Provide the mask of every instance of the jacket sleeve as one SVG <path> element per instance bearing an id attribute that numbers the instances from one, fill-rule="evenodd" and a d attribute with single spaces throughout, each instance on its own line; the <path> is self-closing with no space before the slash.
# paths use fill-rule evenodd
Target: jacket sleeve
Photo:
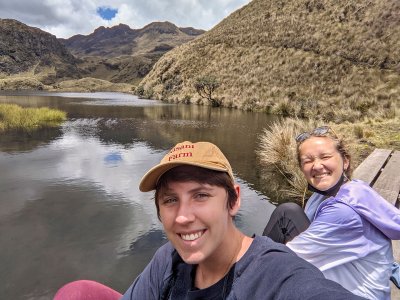
<path id="1" fill-rule="evenodd" d="M 153 300 L 160 299 L 161 293 L 166 283 L 171 275 L 172 258 L 171 254 L 172 254 L 173 249 L 170 243 L 168 243 L 163 246 L 159 248 L 150 262 L 125 293 L 121 299 L 122 300 L 135 300 L 140 299 Z"/>

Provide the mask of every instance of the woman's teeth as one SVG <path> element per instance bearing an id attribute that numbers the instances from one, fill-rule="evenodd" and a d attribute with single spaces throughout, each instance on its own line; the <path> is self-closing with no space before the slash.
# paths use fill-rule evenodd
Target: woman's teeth
<path id="1" fill-rule="evenodd" d="M 202 231 L 200 231 L 196 233 L 186 234 L 182 234 L 180 235 L 183 240 L 188 241 L 192 241 L 197 239 L 201 237 L 202 235 Z"/>

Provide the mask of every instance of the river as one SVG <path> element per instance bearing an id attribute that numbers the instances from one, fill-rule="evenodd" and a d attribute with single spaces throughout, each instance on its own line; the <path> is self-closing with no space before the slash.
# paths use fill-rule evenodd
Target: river
<path id="1" fill-rule="evenodd" d="M 184 140 L 196 141 L 205 140 L 217 144 L 226 155 L 232 165 L 235 177 L 242 189 L 242 207 L 236 219 L 237 226 L 246 234 L 261 233 L 274 207 L 275 187 L 265 180 L 256 153 L 260 134 L 275 118 L 262 113 L 246 112 L 240 110 L 190 105 L 166 104 L 160 101 L 139 99 L 131 95 L 116 93 L 87 93 L 3 92 L 0 96 L 0 103 L 15 103 L 25 107 L 40 107 L 45 106 L 66 111 L 69 119 L 58 128 L 44 129 L 29 133 L 0 133 L 0 294 L 2 299 L 51 299 L 58 288 L 70 281 L 80 279 L 89 279 L 101 282 L 123 293 L 148 262 L 156 249 L 167 241 L 157 217 L 151 193 L 141 193 L 137 187 L 142 175 L 162 158 L 170 147 Z"/>

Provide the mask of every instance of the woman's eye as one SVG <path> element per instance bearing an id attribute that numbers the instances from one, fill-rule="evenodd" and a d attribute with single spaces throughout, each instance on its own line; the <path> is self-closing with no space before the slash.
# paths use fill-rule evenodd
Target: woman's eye
<path id="1" fill-rule="evenodd" d="M 204 199 L 205 199 L 209 197 L 209 194 L 203 193 L 199 193 L 195 195 L 196 200 L 197 199 L 201 199 L 199 200 Z"/>
<path id="2" fill-rule="evenodd" d="M 322 157 L 323 160 L 326 160 L 332 157 L 327 155 Z"/>
<path id="3" fill-rule="evenodd" d="M 164 199 L 163 199 L 162 203 L 166 205 L 172 204 L 178 201 L 177 200 L 176 198 L 166 198 Z"/>

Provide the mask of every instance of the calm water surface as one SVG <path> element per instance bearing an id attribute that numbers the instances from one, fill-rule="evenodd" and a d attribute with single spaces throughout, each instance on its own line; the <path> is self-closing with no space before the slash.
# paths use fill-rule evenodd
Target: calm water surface
<path id="1" fill-rule="evenodd" d="M 274 199 L 273 191 L 263 178 L 255 151 L 260 133 L 273 119 L 265 114 L 251 113 L 234 110 L 195 106 L 164 104 L 158 101 L 142 100 L 130 95 L 114 93 L 36 93 L 0 94 L 0 103 L 16 103 L 23 106 L 36 107 L 47 106 L 67 111 L 68 119 L 60 128 L 41 130 L 32 134 L 10 133 L 0 135 L 0 283 L 0 299 L 51 299 L 57 289 L 68 281 L 80 279 L 92 279 L 108 285 L 123 293 L 149 261 L 156 249 L 167 241 L 156 215 L 151 193 L 141 193 L 137 187 L 142 175 L 162 158 L 170 147 L 184 140 L 196 141 L 205 140 L 217 144 L 229 159 L 242 189 L 242 208 L 235 222 L 245 234 L 261 233 L 274 207 L 268 199 Z"/>

